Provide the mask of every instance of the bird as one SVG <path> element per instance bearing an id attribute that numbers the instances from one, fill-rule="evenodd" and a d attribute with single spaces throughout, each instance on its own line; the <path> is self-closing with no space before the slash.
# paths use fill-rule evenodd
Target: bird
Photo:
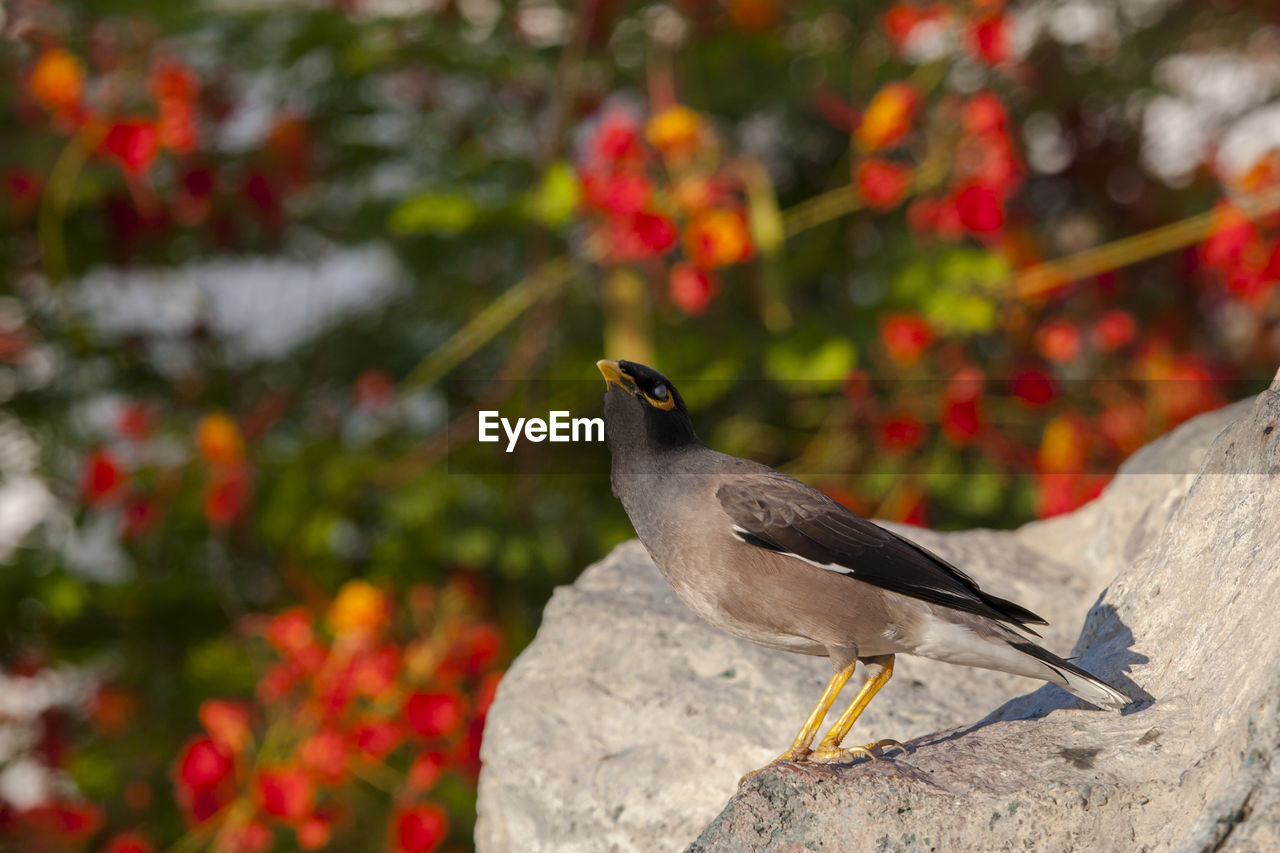
<path id="1" fill-rule="evenodd" d="M 671 381 L 653 368 L 630 361 L 602 359 L 596 363 L 606 382 L 603 419 L 611 463 L 611 486 L 655 565 L 685 605 L 714 627 L 768 648 L 829 658 L 835 672 L 792 743 L 775 761 L 847 763 L 903 744 L 889 738 L 850 748 L 842 744 L 862 712 L 892 676 L 896 654 L 905 654 L 1036 678 L 1055 684 L 1102 709 L 1121 710 L 1132 701 L 1116 688 L 1037 644 L 1034 626 L 1048 623 L 1025 607 L 983 591 L 971 577 L 935 553 L 855 513 L 822 492 L 766 465 L 713 450 L 698 438 L 684 400 Z M 813 743 L 833 702 L 862 661 L 868 676 L 855 698 L 816 747 Z"/>

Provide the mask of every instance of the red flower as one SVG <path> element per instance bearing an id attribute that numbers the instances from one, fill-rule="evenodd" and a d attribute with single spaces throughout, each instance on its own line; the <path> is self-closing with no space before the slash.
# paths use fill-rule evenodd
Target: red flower
<path id="1" fill-rule="evenodd" d="M 1092 334 L 1092 340 L 1095 347 L 1101 351 L 1108 352 L 1118 349 L 1131 341 L 1135 336 L 1137 329 L 1136 321 L 1132 314 L 1122 309 L 1116 308 L 1107 312 L 1095 323 Z"/>
<path id="2" fill-rule="evenodd" d="M 1077 327 L 1066 321 L 1056 320 L 1044 324 L 1037 332 L 1037 346 L 1043 356 L 1054 363 L 1063 364 L 1073 361 L 1079 356 L 1081 349 L 1081 338 Z"/>
<path id="3" fill-rule="evenodd" d="M 1146 410 L 1142 404 L 1136 401 L 1128 401 L 1110 405 L 1098 415 L 1096 423 L 1098 432 L 1121 453 L 1128 454 L 1134 452 L 1145 443 Z"/>
<path id="4" fill-rule="evenodd" d="M 400 651 L 392 645 L 383 648 L 360 653 L 353 662 L 351 681 L 356 691 L 365 696 L 377 698 L 387 695 L 394 689 L 401 662 Z"/>
<path id="5" fill-rule="evenodd" d="M 856 182 L 860 195 L 871 209 L 882 210 L 892 209 L 901 201 L 910 186 L 912 171 L 908 166 L 877 158 L 868 158 L 859 165 L 856 175 Z"/>
<path id="6" fill-rule="evenodd" d="M 25 811 L 21 814 L 24 821 L 55 836 L 58 840 L 74 843 L 83 841 L 98 831 L 103 822 L 103 815 L 100 809 L 92 803 L 80 801 L 57 800 Z"/>
<path id="7" fill-rule="evenodd" d="M 462 722 L 465 710 L 462 698 L 454 693 L 442 693 L 415 692 L 407 700 L 404 707 L 404 716 L 410 727 L 417 733 L 425 737 L 432 737 L 446 735 L 455 730 Z"/>
<path id="8" fill-rule="evenodd" d="M 1006 16 L 999 11 L 981 16 L 973 23 L 969 32 L 969 50 L 979 59 L 992 67 L 1009 59 L 1011 54 L 1011 40 Z"/>
<path id="9" fill-rule="evenodd" d="M 900 365 L 907 366 L 916 363 L 934 339 L 934 332 L 927 320 L 915 313 L 894 313 L 880 321 L 880 334 L 885 347 L 890 357 Z"/>
<path id="10" fill-rule="evenodd" d="M 612 109 L 602 116 L 588 143 L 587 150 L 587 159 L 589 163 L 617 164 L 621 161 L 643 156 L 643 149 L 640 144 L 639 125 L 633 116 L 620 109 Z"/>
<path id="11" fill-rule="evenodd" d="M 152 411 L 144 403 L 128 403 L 123 407 L 117 420 L 117 428 L 121 435 L 134 441 L 143 441 L 150 437 L 154 427 Z"/>
<path id="12" fill-rule="evenodd" d="M 402 736 L 400 729 L 396 724 L 385 720 L 370 719 L 356 725 L 352 732 L 353 741 L 362 755 L 372 761 L 380 761 L 399 744 Z"/>
<path id="13" fill-rule="evenodd" d="M 431 803 L 399 809 L 393 817 L 392 836 L 396 845 L 396 849 L 402 853 L 428 853 L 442 842 L 448 831 L 448 820 L 443 808 Z"/>
<path id="14" fill-rule="evenodd" d="M 1050 402 L 1056 396 L 1056 390 L 1052 379 L 1043 371 L 1033 368 L 1029 368 L 1020 371 L 1014 375 L 1011 385 L 1012 394 L 1021 403 L 1032 408 L 1038 408 Z"/>
<path id="15" fill-rule="evenodd" d="M 1109 479 L 1109 475 L 1084 475 L 1076 473 L 1048 473 L 1040 475 L 1037 479 L 1037 511 L 1041 518 L 1046 518 L 1075 510 L 1101 493 Z"/>
<path id="16" fill-rule="evenodd" d="M 647 207 L 653 195 L 653 183 L 642 174 L 626 173 L 596 174 L 587 172 L 581 179 L 584 199 L 587 204 L 609 215 L 621 217 L 638 214 Z"/>
<path id="17" fill-rule="evenodd" d="M 1228 202 L 1222 202 L 1216 207 L 1209 235 L 1201 247 L 1201 258 L 1206 265 L 1217 270 L 1229 271 L 1239 266 L 1248 255 L 1257 254 L 1261 249 L 1261 235 L 1257 226 L 1236 206 Z"/>
<path id="18" fill-rule="evenodd" d="M 82 484 L 82 492 L 85 502 L 91 506 L 99 506 L 111 501 L 119 495 L 127 477 L 122 465 L 113 454 L 104 449 L 97 449 L 89 453 L 85 463 Z"/>
<path id="19" fill-rule="evenodd" d="M 236 466 L 219 470 L 214 473 L 205 489 L 203 497 L 203 510 L 208 523 L 214 527 L 228 527 L 239 517 L 248 504 L 251 494 L 250 480 L 247 467 Z"/>
<path id="20" fill-rule="evenodd" d="M 999 194 L 990 186 L 975 183 L 967 185 L 958 191 L 955 197 L 955 208 L 962 226 L 975 234 L 988 234 L 1000 230 L 1004 224 L 1004 208 Z"/>
<path id="21" fill-rule="evenodd" d="M 981 400 L 983 389 L 982 374 L 973 368 L 964 368 L 955 375 L 948 384 L 943 394 L 941 420 L 943 434 L 949 441 L 958 446 L 966 445 L 981 432 L 982 424 Z"/>
<path id="22" fill-rule="evenodd" d="M 219 850 L 224 850 L 228 853 L 262 853 L 272 846 L 274 835 L 271 829 L 258 820 L 251 820 L 239 826 L 230 827 L 223 832 Z"/>
<path id="23" fill-rule="evenodd" d="M 880 446 L 892 455 L 907 452 L 918 446 L 925 434 L 925 426 L 921 420 L 910 412 L 900 411 L 888 414 L 880 426 Z"/>
<path id="24" fill-rule="evenodd" d="M 28 169 L 19 167 L 7 170 L 4 175 L 4 184 L 14 208 L 22 213 L 34 207 L 39 198 L 42 189 L 40 176 Z"/>
<path id="25" fill-rule="evenodd" d="M 179 758 L 178 771 L 178 779 L 183 786 L 191 790 L 201 790 L 211 788 L 230 776 L 234 768 L 234 761 L 231 753 L 226 746 L 208 737 L 198 737 L 189 743 Z"/>
<path id="26" fill-rule="evenodd" d="M 677 233 L 676 226 L 668 219 L 657 214 L 641 213 L 634 216 L 611 220 L 608 232 L 609 241 L 608 252 L 610 260 L 622 262 L 640 260 L 663 254 L 675 244 Z"/>
<path id="27" fill-rule="evenodd" d="M 981 427 L 981 415 L 977 398 L 971 399 L 945 399 L 941 419 L 943 434 L 950 442 L 958 446 L 965 446 L 977 435 Z"/>
<path id="28" fill-rule="evenodd" d="M 287 821 L 301 820 L 311 812 L 314 798 L 314 785 L 307 773 L 299 768 L 284 767 L 276 769 L 259 771 L 255 783 L 256 800 L 263 812 Z"/>
<path id="29" fill-rule="evenodd" d="M 883 16 L 883 27 L 894 49 L 901 50 L 906 45 L 918 25 L 926 22 L 938 20 L 947 14 L 945 9 L 937 4 L 923 7 L 913 2 L 902 2 L 890 7 Z"/>
<path id="30" fill-rule="evenodd" d="M 347 750 L 346 743 L 341 733 L 333 729 L 324 728 L 311 735 L 301 743 L 298 754 L 301 764 L 323 782 L 333 785 L 339 784 L 345 777 L 347 769 Z"/>
<path id="31" fill-rule="evenodd" d="M 675 265 L 672 269 L 669 282 L 669 293 L 672 300 L 686 314 L 697 316 L 704 313 L 718 289 L 718 279 L 709 272 L 687 264 L 681 263 Z"/>
<path id="32" fill-rule="evenodd" d="M 137 832 L 126 832 L 114 836 L 103 849 L 101 853 L 154 853 L 155 849 L 145 835 Z"/>
<path id="33" fill-rule="evenodd" d="M 923 197 L 914 200 L 907 208 L 907 225 L 916 235 L 921 236 L 928 234 L 936 229 L 938 221 L 939 204 L 935 199 Z"/>
<path id="34" fill-rule="evenodd" d="M 497 626 L 488 622 L 480 622 L 466 628 L 457 643 L 456 648 L 468 674 L 474 677 L 484 673 L 496 664 L 501 653 L 503 642 L 501 633 Z"/>
<path id="35" fill-rule="evenodd" d="M 315 644 L 312 615 L 305 607 L 298 606 L 282 611 L 271 618 L 266 634 L 268 641 L 278 650 L 288 656 L 293 657 L 311 649 Z"/>
<path id="36" fill-rule="evenodd" d="M 1003 104 L 995 94 L 988 92 L 980 92 L 969 99 L 964 108 L 963 123 L 965 131 L 972 135 L 1004 134 L 1007 123 L 1007 113 Z"/>
<path id="37" fill-rule="evenodd" d="M 436 751 L 424 753 L 418 756 L 411 765 L 407 775 L 407 783 L 411 789 L 422 791 L 428 790 L 434 786 L 447 763 L 444 754 Z"/>
<path id="38" fill-rule="evenodd" d="M 371 412 L 377 412 L 382 410 L 393 401 L 395 394 L 395 382 L 387 371 L 379 369 L 367 369 L 359 374 L 354 383 L 354 393 L 357 405 L 362 409 Z"/>
<path id="39" fill-rule="evenodd" d="M 117 161 L 125 172 L 132 175 L 141 175 L 149 170 L 157 155 L 159 143 L 159 136 L 155 122 L 148 119 L 124 119 L 113 123 L 100 145 L 100 150 Z"/>

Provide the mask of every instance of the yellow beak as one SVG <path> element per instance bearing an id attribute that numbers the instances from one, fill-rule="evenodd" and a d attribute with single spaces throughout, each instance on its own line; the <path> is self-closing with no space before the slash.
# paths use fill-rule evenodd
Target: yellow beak
<path id="1" fill-rule="evenodd" d="M 612 383 L 625 390 L 627 389 L 627 381 L 617 362 L 612 360 L 602 359 L 597 361 L 596 365 L 606 381 L 606 386 Z"/>

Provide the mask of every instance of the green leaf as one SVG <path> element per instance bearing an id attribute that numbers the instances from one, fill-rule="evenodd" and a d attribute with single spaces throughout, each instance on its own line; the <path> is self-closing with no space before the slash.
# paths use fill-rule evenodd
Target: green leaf
<path id="1" fill-rule="evenodd" d="M 766 350 L 764 366 L 766 373 L 770 378 L 782 383 L 800 381 L 818 384 L 822 388 L 835 388 L 857 363 L 857 349 L 851 341 L 842 337 L 831 337 L 814 351 L 807 353 L 796 350 L 794 342 L 775 342 Z"/>
<path id="2" fill-rule="evenodd" d="M 388 227 L 392 233 L 401 236 L 420 234 L 434 234 L 444 236 L 457 235 L 471 228 L 480 217 L 481 210 L 469 197 L 459 192 L 444 192 L 426 191 L 405 199 L 389 216 Z"/>
<path id="3" fill-rule="evenodd" d="M 558 228 L 568 223 L 572 218 L 580 202 L 581 193 L 579 182 L 570 165 L 564 161 L 556 161 L 545 173 L 539 186 L 524 199 L 524 214 L 530 219 L 550 228 Z"/>
<path id="4" fill-rule="evenodd" d="M 60 574 L 50 579 L 43 591 L 42 598 L 51 615 L 56 619 L 62 622 L 73 620 L 82 613 L 89 600 L 89 594 L 85 585 L 70 577 Z"/>

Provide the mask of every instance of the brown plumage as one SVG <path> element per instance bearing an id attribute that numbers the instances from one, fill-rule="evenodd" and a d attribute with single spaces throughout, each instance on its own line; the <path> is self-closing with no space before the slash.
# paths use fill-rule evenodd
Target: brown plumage
<path id="1" fill-rule="evenodd" d="M 902 653 L 1044 679 L 1102 708 L 1119 709 L 1131 701 L 1111 686 L 1033 643 L 1031 624 L 1046 624 L 1036 613 L 985 592 L 967 575 L 930 551 L 855 514 L 817 490 L 768 467 L 711 450 L 698 439 L 680 394 L 664 376 L 641 364 L 601 360 L 597 365 L 606 379 L 605 427 L 612 458 L 612 484 L 647 551 L 683 602 L 708 622 L 734 635 L 768 647 L 830 658 L 836 673 L 784 759 L 842 761 L 892 741 L 844 750 L 839 745 L 863 708 L 891 676 L 894 654 Z M 855 700 L 816 750 L 811 744 L 825 713 L 860 659 L 872 675 Z"/>

